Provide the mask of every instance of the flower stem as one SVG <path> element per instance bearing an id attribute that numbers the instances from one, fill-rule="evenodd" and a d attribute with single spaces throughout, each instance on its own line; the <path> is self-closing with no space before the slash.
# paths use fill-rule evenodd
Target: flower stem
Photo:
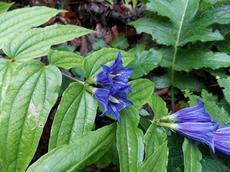
<path id="1" fill-rule="evenodd" d="M 63 72 L 62 71 L 62 75 L 63 75 L 72 80 L 75 81 L 80 84 L 84 85 L 84 82 L 77 79 L 71 76 L 66 74 Z"/>
<path id="2" fill-rule="evenodd" d="M 171 128 L 171 123 L 168 123 L 161 122 L 157 123 L 157 125 L 163 127 L 167 128 Z"/>

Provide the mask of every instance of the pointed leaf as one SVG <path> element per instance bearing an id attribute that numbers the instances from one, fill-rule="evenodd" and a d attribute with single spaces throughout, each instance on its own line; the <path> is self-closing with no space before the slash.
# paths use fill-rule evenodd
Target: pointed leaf
<path id="1" fill-rule="evenodd" d="M 131 93 L 128 93 L 128 99 L 133 102 L 134 106 L 138 109 L 139 109 L 145 104 L 146 104 L 152 95 L 154 90 L 154 83 L 152 81 L 145 79 L 138 79 L 130 82 L 132 91 Z"/>
<path id="2" fill-rule="evenodd" d="M 156 124 L 152 123 L 146 132 L 144 139 L 145 145 L 146 146 L 145 153 L 146 159 L 150 157 L 153 153 L 159 149 L 161 145 L 167 141 L 167 136 L 166 131 L 162 128 L 156 126 Z"/>
<path id="3" fill-rule="evenodd" d="M 66 69 L 75 68 L 82 68 L 83 66 L 83 62 L 84 58 L 81 56 L 75 53 L 67 51 L 53 50 L 51 49 L 49 52 L 48 56 L 49 64 L 52 65 Z"/>
<path id="4" fill-rule="evenodd" d="M 0 159 L 3 171 L 25 171 L 33 157 L 37 147 L 45 124 L 49 113 L 57 98 L 61 82 L 61 72 L 55 67 L 45 66 L 39 62 L 34 61 L 20 65 L 16 72 L 15 81 L 9 87 L 6 93 L 5 99 L 3 100 L 1 109 L 0 134 L 1 139 L 0 142 L 1 149 L 0 150 Z"/>
<path id="5" fill-rule="evenodd" d="M 64 144 L 68 144 L 77 140 L 77 136 L 78 137 L 92 130 L 94 123 L 96 115 L 97 106 L 97 102 L 91 94 L 87 92 L 84 86 L 77 83 L 72 83 L 68 87 L 63 94 L 63 96 L 56 113 L 52 127 L 50 140 L 49 145 L 49 149 L 52 149 L 56 147 Z"/>
<path id="6" fill-rule="evenodd" d="M 0 13 L 6 12 L 14 3 L 12 3 L 0 2 Z"/>
<path id="7" fill-rule="evenodd" d="M 26 60 L 30 59 L 47 55 L 50 48 L 53 45 L 59 44 L 73 39 L 87 34 L 93 32 L 90 30 L 82 27 L 71 25 L 54 25 L 43 28 L 37 28 L 29 30 L 29 31 L 14 35 L 14 36 L 7 40 L 5 44 L 4 45 L 3 50 L 6 54 L 8 57 L 13 58 L 17 60 Z"/>
<path id="8" fill-rule="evenodd" d="M 230 66 L 230 56 L 225 53 L 222 53 L 218 52 L 214 53 L 211 51 L 204 50 L 200 49 L 179 49 L 177 55 L 177 57 L 175 65 L 175 70 L 180 71 L 189 71 L 193 69 L 200 69 L 205 67 L 207 68 L 216 69 Z M 160 51 L 162 52 L 163 58 L 161 62 L 160 66 L 165 67 L 171 67 L 172 61 L 172 56 L 173 50 L 171 49 L 161 49 Z"/>
<path id="9" fill-rule="evenodd" d="M 0 14 L 0 48 L 2 48 L 3 44 L 9 38 L 16 33 L 18 33 L 29 29 L 33 27 L 40 26 L 40 25 L 45 23 L 51 18 L 55 16 L 62 11 L 46 7 L 38 7 L 34 6 L 36 7 L 24 8 L 18 9 Z"/>
<path id="10" fill-rule="evenodd" d="M 28 172 L 63 172 L 67 171 L 82 172 L 85 167 L 94 163 L 108 151 L 111 147 L 114 142 L 115 136 L 115 130 L 114 125 L 110 125 L 89 133 L 77 139 L 75 143 L 72 143 L 68 145 L 64 145 L 54 149 L 42 157 L 37 161 L 33 164 L 30 167 L 27 171 Z"/>
<path id="11" fill-rule="evenodd" d="M 108 48 L 104 48 L 102 49 L 97 51 L 92 53 L 93 54 L 88 55 L 84 61 L 84 68 L 86 77 L 93 77 L 98 73 L 100 72 L 102 64 L 107 65 L 111 64 L 113 60 L 115 60 L 117 56 L 119 51 L 120 51 L 122 55 L 122 60 L 125 67 L 133 58 L 134 60 L 134 55 L 131 53 L 126 52 L 118 49 Z"/>
<path id="12" fill-rule="evenodd" d="M 148 158 L 143 164 L 138 171 L 139 172 L 156 172 L 154 171 L 161 172 L 165 172 L 167 170 L 168 156 L 168 152 L 167 141 L 165 141 L 152 155 L 148 157 Z"/>
<path id="13" fill-rule="evenodd" d="M 128 107 L 121 111 L 121 120 L 120 124 L 117 125 L 117 128 L 116 139 L 119 158 L 120 170 L 121 172 L 125 172 L 129 171 L 136 172 L 139 164 L 140 164 L 143 158 L 143 154 L 140 154 L 139 151 L 143 147 L 139 145 L 138 127 L 138 123 L 139 119 L 138 118 L 138 114 L 135 108 L 131 107 Z"/>
<path id="14" fill-rule="evenodd" d="M 197 146 L 194 142 L 190 141 L 189 140 L 185 138 L 183 145 L 184 161 L 184 172 L 200 172 L 202 171 L 202 167 L 200 162 L 202 158 L 202 155 Z"/>
<path id="15" fill-rule="evenodd" d="M 137 53 L 135 59 L 132 60 L 128 65 L 128 67 L 130 67 L 134 69 L 134 71 L 131 76 L 133 79 L 138 78 L 144 75 L 146 75 L 152 70 L 157 67 L 160 62 L 162 58 L 162 56 L 160 52 L 153 49 L 151 49 L 147 51 L 143 51 L 139 53 Z"/>

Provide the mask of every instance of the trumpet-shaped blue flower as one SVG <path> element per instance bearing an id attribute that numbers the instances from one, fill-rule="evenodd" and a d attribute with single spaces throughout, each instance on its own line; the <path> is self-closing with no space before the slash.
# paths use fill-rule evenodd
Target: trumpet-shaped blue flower
<path id="1" fill-rule="evenodd" d="M 216 122 L 185 122 L 183 123 L 178 123 L 170 124 L 170 128 L 171 128 L 177 131 L 191 139 L 204 143 L 210 146 L 210 147 L 214 152 L 214 133 L 217 127 L 217 126 Z"/>
<path id="2" fill-rule="evenodd" d="M 105 116 L 106 114 L 110 114 L 114 116 L 117 120 L 119 123 L 120 121 L 120 116 L 119 111 L 123 109 L 128 106 L 132 106 L 133 104 L 132 102 L 128 100 L 126 94 L 127 90 L 129 90 L 129 86 L 126 86 L 121 88 L 119 89 L 120 90 L 111 88 L 112 89 L 99 88 L 95 88 L 94 91 L 95 96 L 97 99 L 102 105 L 104 109 L 103 114 L 102 112 L 101 116 Z"/>
<path id="3" fill-rule="evenodd" d="M 227 125 L 223 126 L 219 126 L 217 130 L 215 131 L 214 136 L 214 144 L 216 149 L 226 154 L 230 155 L 230 125 Z"/>
<path id="4" fill-rule="evenodd" d="M 131 74 L 133 71 L 133 69 L 124 67 L 122 63 L 122 56 L 120 52 L 119 52 L 117 57 L 116 59 L 110 66 L 102 65 L 102 70 L 95 78 L 96 83 L 101 85 L 104 86 L 109 86 L 114 88 L 115 89 L 119 89 L 123 87 L 128 85 L 128 80 L 131 75 Z"/>
<path id="5" fill-rule="evenodd" d="M 197 99 L 197 106 L 192 107 L 188 107 L 180 110 L 173 114 L 168 117 L 171 120 L 175 122 L 210 122 L 212 121 L 211 116 L 207 113 L 205 109 L 204 104 L 200 99 Z"/>

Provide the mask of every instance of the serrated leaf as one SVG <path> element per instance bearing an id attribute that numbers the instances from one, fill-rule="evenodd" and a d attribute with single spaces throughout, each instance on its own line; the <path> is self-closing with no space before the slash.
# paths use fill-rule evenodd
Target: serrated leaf
<path id="1" fill-rule="evenodd" d="M 143 164 L 138 170 L 138 172 L 156 172 L 154 171 L 161 172 L 165 172 L 167 168 L 168 158 L 168 152 L 167 141 L 166 141 L 160 146 L 159 146 L 157 150 L 150 156 L 147 159 Z"/>
<path id="2" fill-rule="evenodd" d="M 141 145 L 140 144 L 140 136 L 138 136 L 138 123 L 139 119 L 138 118 L 138 114 L 135 108 L 131 107 L 128 107 L 121 111 L 121 120 L 120 124 L 117 125 L 116 140 L 119 158 L 120 170 L 122 172 L 130 171 L 135 172 L 137 171 L 138 166 L 141 162 L 143 158 L 143 153 L 140 153 L 140 149 L 144 152 Z"/>
<path id="3" fill-rule="evenodd" d="M 87 92 L 84 86 L 77 83 L 71 83 L 68 87 L 63 94 L 63 96 L 56 113 L 52 127 L 50 140 L 49 145 L 50 150 L 56 147 L 64 144 L 68 144 L 77 140 L 78 137 L 92 130 L 94 123 L 96 115 L 97 106 L 97 102 L 91 94 Z"/>
<path id="4" fill-rule="evenodd" d="M 194 142 L 190 141 L 189 140 L 185 138 L 184 141 L 183 145 L 184 161 L 184 172 L 200 172 L 202 171 L 202 167 L 200 162 L 202 158 L 202 155 L 198 147 Z"/>
<path id="5" fill-rule="evenodd" d="M 86 57 L 84 61 L 84 70 L 87 78 L 90 77 L 94 77 L 101 69 L 101 65 L 103 64 L 107 65 L 111 64 L 113 60 L 115 60 L 117 56 L 119 51 L 120 51 L 122 55 L 122 59 L 123 63 L 125 66 L 133 59 L 134 59 L 134 55 L 131 53 L 126 52 L 118 49 L 108 48 L 104 48 L 95 52 L 94 52 Z"/>
<path id="6" fill-rule="evenodd" d="M 230 56 L 225 53 L 222 53 L 218 52 L 214 53 L 211 51 L 204 50 L 200 49 L 195 49 L 191 48 L 193 49 L 179 49 L 177 55 L 176 63 L 175 64 L 174 69 L 178 71 L 189 71 L 193 69 L 200 69 L 205 67 L 206 68 L 216 69 L 230 66 Z M 171 67 L 172 65 L 172 56 L 173 50 L 171 49 L 159 49 L 162 53 L 163 57 L 160 66 L 165 67 Z"/>
<path id="7" fill-rule="evenodd" d="M 0 145 L 2 149 L 0 149 L 0 160 L 2 163 L 4 171 L 25 171 L 33 157 L 37 147 L 45 124 L 49 113 L 57 98 L 61 82 L 61 72 L 55 67 L 45 66 L 39 62 L 34 61 L 20 65 L 16 72 L 15 81 L 9 87 L 6 93 L 5 99 L 3 100 L 1 109 L 0 132 Z"/>
<path id="8" fill-rule="evenodd" d="M 0 2 L 0 13 L 6 12 L 14 3 Z"/>
<path id="9" fill-rule="evenodd" d="M 67 51 L 54 50 L 50 50 L 48 56 L 49 64 L 52 65 L 66 69 L 75 68 L 82 68 L 83 66 L 83 62 L 84 58 L 81 56 L 75 53 Z"/>
<path id="10" fill-rule="evenodd" d="M 183 0 L 179 1 L 175 0 L 170 1 L 166 0 L 159 1 L 157 0 L 150 0 L 147 6 L 148 10 L 155 12 L 159 15 L 157 17 L 156 14 L 148 15 L 145 17 L 131 23 L 135 27 L 139 33 L 144 32 L 151 34 L 152 38 L 160 44 L 169 45 L 176 47 L 184 45 L 189 42 L 194 42 L 199 40 L 203 42 L 205 41 L 220 40 L 224 39 L 220 32 L 216 30 L 214 31 L 208 28 L 211 25 L 215 23 L 226 24 L 230 22 L 230 5 L 217 6 L 203 10 L 199 8 L 200 4 L 200 0 L 195 1 L 193 0 Z M 166 20 L 166 18 L 171 20 Z"/>
<path id="11" fill-rule="evenodd" d="M 133 102 L 134 106 L 138 109 L 140 109 L 144 104 L 148 102 L 149 98 L 152 96 L 154 89 L 154 83 L 151 81 L 147 79 L 139 79 L 135 80 L 128 83 L 132 85 L 131 86 L 132 93 L 128 92 L 128 99 Z"/>
<path id="12" fill-rule="evenodd" d="M 159 96 L 155 94 L 153 94 L 148 101 L 149 106 L 151 107 L 154 113 L 154 118 L 160 118 L 167 115 L 168 114 L 168 110 L 166 104 L 163 99 Z"/>
<path id="13" fill-rule="evenodd" d="M 227 100 L 228 103 L 230 103 L 230 77 L 229 76 L 225 78 L 221 78 L 217 80 L 219 85 L 223 88 L 223 92 L 226 100 Z"/>
<path id="14" fill-rule="evenodd" d="M 156 126 L 156 124 L 152 123 L 146 132 L 146 133 L 144 137 L 145 147 L 146 145 L 145 152 L 145 159 L 149 158 L 154 152 L 158 150 L 161 145 L 167 141 L 167 136 L 166 131 L 162 128 Z"/>
<path id="15" fill-rule="evenodd" d="M 33 27 L 40 26 L 40 25 L 45 23 L 46 22 L 51 18 L 55 16 L 59 13 L 63 11 L 62 10 L 58 10 L 46 7 L 38 7 L 34 6 L 36 7 L 24 8 L 18 9 L 0 14 L 0 48 L 2 48 L 3 44 L 9 38 L 16 33 L 18 33 L 29 29 Z"/>
<path id="16" fill-rule="evenodd" d="M 126 66 L 133 68 L 134 70 L 134 71 L 131 76 L 132 79 L 138 78 L 144 75 L 146 75 L 152 70 L 157 67 L 160 62 L 162 58 L 162 57 L 161 53 L 153 49 L 151 49 L 147 51 L 143 51 L 139 53 L 137 53 L 135 59 L 134 59 Z"/>
<path id="17" fill-rule="evenodd" d="M 93 32 L 90 30 L 82 27 L 71 25 L 53 25 L 43 28 L 37 28 L 29 30 L 29 31 L 14 35 L 14 36 L 7 40 L 5 44 L 4 45 L 3 50 L 8 57 L 18 60 L 26 60 L 47 55 L 50 48 L 53 45 L 59 44 L 73 39 L 87 34 Z"/>
<path id="18" fill-rule="evenodd" d="M 40 158 L 40 159 L 30 166 L 27 172 L 40 172 L 44 171 L 55 172 L 61 172 L 68 171 L 81 172 L 85 167 L 94 163 L 104 155 L 111 147 L 115 139 L 115 129 L 114 125 L 110 125 L 89 133 L 77 139 L 75 143 L 72 143 L 68 145 L 64 145 L 54 149 L 45 155 Z"/>

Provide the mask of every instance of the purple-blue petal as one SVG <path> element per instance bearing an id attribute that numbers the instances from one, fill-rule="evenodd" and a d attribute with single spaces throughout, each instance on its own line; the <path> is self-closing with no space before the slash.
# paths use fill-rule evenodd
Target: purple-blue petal
<path id="1" fill-rule="evenodd" d="M 227 125 L 223 126 L 219 126 L 217 130 L 215 131 L 214 136 L 214 144 L 216 149 L 228 155 L 230 155 L 230 125 Z"/>
<path id="2" fill-rule="evenodd" d="M 171 115 L 170 116 L 169 118 L 175 122 L 210 122 L 212 121 L 211 116 L 207 113 L 205 109 L 204 104 L 200 99 L 197 99 L 197 106 L 191 107 L 189 107 L 182 109 Z"/>
<path id="3" fill-rule="evenodd" d="M 216 122 L 184 122 L 186 123 L 181 123 L 171 124 L 171 128 L 190 138 L 197 141 L 204 143 L 210 146 L 210 147 L 214 152 L 214 133 L 217 127 L 217 126 Z"/>
<path id="4" fill-rule="evenodd" d="M 103 107 L 104 109 L 103 114 L 107 111 L 108 107 L 109 99 L 110 90 L 109 89 L 101 88 L 94 88 L 94 94 L 96 98 Z"/>

